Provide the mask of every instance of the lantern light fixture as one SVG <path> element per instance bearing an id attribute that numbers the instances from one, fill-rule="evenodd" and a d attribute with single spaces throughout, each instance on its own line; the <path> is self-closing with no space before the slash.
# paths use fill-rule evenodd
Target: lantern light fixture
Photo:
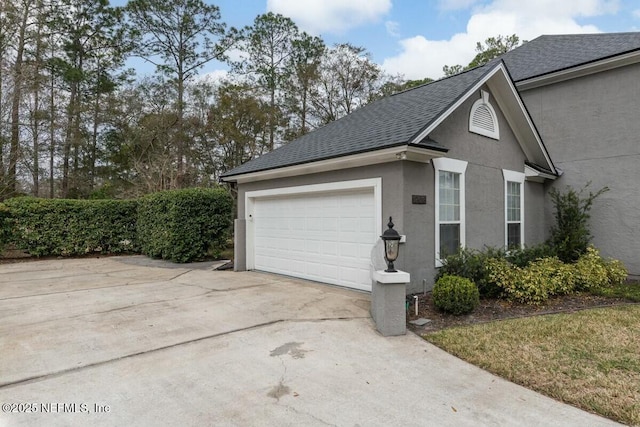
<path id="1" fill-rule="evenodd" d="M 390 273 L 397 272 L 394 266 L 394 262 L 397 260 L 399 253 L 399 245 L 401 238 L 400 234 L 395 230 L 393 229 L 394 225 L 392 221 L 392 217 L 389 217 L 388 229 L 380 236 L 384 243 L 384 255 L 387 265 L 387 269 L 384 271 Z"/>

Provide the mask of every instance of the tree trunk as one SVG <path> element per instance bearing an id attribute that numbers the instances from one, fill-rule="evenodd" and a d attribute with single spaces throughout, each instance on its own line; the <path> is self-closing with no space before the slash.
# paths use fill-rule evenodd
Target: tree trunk
<path id="1" fill-rule="evenodd" d="M 8 174 L 7 179 L 7 186 L 8 196 L 14 195 L 17 191 L 17 178 L 16 180 L 18 157 L 19 157 L 20 105 L 22 94 L 22 69 L 25 41 L 25 36 L 30 3 L 25 2 L 23 13 L 18 35 L 16 56 L 13 75 L 14 83 L 14 89 L 12 99 L 11 122 L 11 133 Z"/>
<path id="2" fill-rule="evenodd" d="M 39 122 L 39 88 L 37 84 L 34 93 L 34 106 L 35 110 L 33 114 L 33 184 L 32 193 L 36 198 L 39 194 Z M 37 79 L 38 70 L 36 67 L 36 77 Z"/>
<path id="3" fill-rule="evenodd" d="M 49 121 L 50 119 L 49 138 L 49 197 L 53 199 L 54 197 L 54 171 L 55 149 L 55 121 L 56 117 L 55 102 L 55 70 L 51 66 L 50 77 L 50 114 Z"/>
<path id="4" fill-rule="evenodd" d="M 184 113 L 184 76 L 181 69 L 178 74 L 178 98 L 177 119 L 178 123 L 177 148 L 177 167 L 176 188 L 183 188 L 184 184 L 184 149 L 185 141 L 183 117 Z"/>
<path id="5" fill-rule="evenodd" d="M 95 100 L 94 104 L 93 119 L 93 126 L 91 144 L 90 157 L 89 168 L 90 176 L 89 187 L 92 192 L 95 184 L 95 167 L 97 151 L 97 145 L 99 122 L 98 124 L 99 118 L 100 96 L 98 87 L 96 87 Z"/>
<path id="6" fill-rule="evenodd" d="M 77 95 L 77 89 L 76 84 L 72 84 L 69 101 L 67 109 L 67 126 L 63 151 L 63 172 L 61 190 L 61 194 L 62 198 L 67 198 L 69 191 L 69 165 L 71 153 L 71 149 L 73 140 L 74 115 L 75 103 L 76 103 L 75 99 Z"/>

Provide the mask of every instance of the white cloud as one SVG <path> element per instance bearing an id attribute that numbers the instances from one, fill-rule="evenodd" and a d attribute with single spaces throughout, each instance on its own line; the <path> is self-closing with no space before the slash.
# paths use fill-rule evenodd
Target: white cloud
<path id="1" fill-rule="evenodd" d="M 534 2 L 523 2 L 519 0 L 495 0 L 486 6 L 475 9 L 467 24 L 465 32 L 456 34 L 447 40 L 429 40 L 420 35 L 398 41 L 401 49 L 399 55 L 384 59 L 383 68 L 393 74 L 403 74 L 406 78 L 419 79 L 426 77 L 437 78 L 442 76 L 443 65 L 468 64 L 476 54 L 475 49 L 476 43 L 493 36 L 517 34 L 521 40 L 531 40 L 543 34 L 593 33 L 599 31 L 597 27 L 590 25 L 581 25 L 576 22 L 577 17 L 597 16 L 617 12 L 619 5 L 617 0 L 573 0 L 569 2 L 553 0 L 538 0 Z"/>
<path id="2" fill-rule="evenodd" d="M 279 13 L 292 19 L 300 28 L 313 34 L 328 33 L 342 34 L 348 30 L 364 24 L 377 22 L 391 10 L 391 0 L 267 0 L 267 10 L 275 13 Z"/>
<path id="3" fill-rule="evenodd" d="M 640 19 L 640 9 L 636 9 L 638 10 L 634 10 L 632 13 L 634 17 Z"/>
<path id="4" fill-rule="evenodd" d="M 386 21 L 385 24 L 386 29 L 388 34 L 393 37 L 400 37 L 399 28 L 399 23 L 395 21 Z"/>

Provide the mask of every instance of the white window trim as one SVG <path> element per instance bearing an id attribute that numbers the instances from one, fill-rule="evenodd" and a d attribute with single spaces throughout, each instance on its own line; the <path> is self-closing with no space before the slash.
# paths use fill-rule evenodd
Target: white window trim
<path id="1" fill-rule="evenodd" d="M 508 182 L 515 182 L 520 184 L 520 236 L 521 248 L 524 247 L 525 241 L 525 214 L 524 207 L 525 191 L 524 184 L 526 176 L 525 173 L 508 170 L 503 169 L 504 187 L 504 229 L 505 233 L 504 235 L 505 249 L 508 249 L 508 203 L 507 198 L 508 186 Z"/>
<path id="2" fill-rule="evenodd" d="M 435 172 L 435 249 L 435 267 L 442 267 L 443 264 L 440 257 L 440 245 L 439 196 L 439 171 L 451 172 L 460 174 L 460 244 L 463 248 L 466 242 L 465 235 L 465 175 L 468 162 L 449 158 L 438 158 L 432 160 Z"/>
<path id="3" fill-rule="evenodd" d="M 373 189 L 374 194 L 376 233 L 382 235 L 382 178 L 378 177 L 374 178 L 348 181 L 344 181 L 288 187 L 251 191 L 245 193 L 245 205 L 246 237 L 245 241 L 246 265 L 247 270 L 251 270 L 255 269 L 255 225 L 253 219 L 256 199 L 267 197 L 274 197 L 290 195 L 297 195 L 338 191 L 344 191 L 358 189 Z"/>
<path id="4" fill-rule="evenodd" d="M 497 140 L 499 140 L 499 125 L 496 113 L 493 107 L 489 102 L 489 93 L 483 90 L 481 92 L 481 98 L 474 102 L 471 108 L 469 116 L 469 131 L 484 136 Z M 477 108 L 481 106 L 485 106 L 489 111 L 492 117 L 495 131 L 493 132 L 483 128 L 475 126 L 472 119 Z"/>

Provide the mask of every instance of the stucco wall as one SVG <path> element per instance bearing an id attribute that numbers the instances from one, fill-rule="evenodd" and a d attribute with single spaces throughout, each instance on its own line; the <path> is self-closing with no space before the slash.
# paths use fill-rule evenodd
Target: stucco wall
<path id="1" fill-rule="evenodd" d="M 412 282 L 407 286 L 407 292 L 412 293 L 432 289 L 436 272 L 435 258 L 435 172 L 433 165 L 408 161 L 396 161 L 388 163 L 301 176 L 242 184 L 238 188 L 238 219 L 244 219 L 244 194 L 249 191 L 380 177 L 382 181 L 382 218 L 385 225 L 389 216 L 393 216 L 397 231 L 407 236 L 407 242 L 402 245 L 397 267 L 410 273 Z M 494 107 L 499 117 L 500 135 L 499 141 L 468 132 L 468 122 L 471 105 L 480 97 L 479 93 L 464 104 L 441 124 L 430 136 L 450 150 L 447 157 L 469 161 L 466 173 L 466 243 L 468 247 L 480 249 L 486 245 L 502 247 L 505 241 L 504 208 L 504 183 L 502 169 L 524 172 L 525 156 L 495 102 Z M 525 182 L 525 244 L 538 243 L 544 232 L 544 192 L 542 184 Z M 412 204 L 412 195 L 426 195 L 426 204 Z M 245 252 L 244 245 L 236 249 Z"/>
<path id="2" fill-rule="evenodd" d="M 610 190 L 595 201 L 591 214 L 591 227 L 594 243 L 604 255 L 621 259 L 633 275 L 640 275 L 640 190 L 640 121 L 639 117 L 640 97 L 640 65 L 636 64 L 576 79 L 522 92 L 522 97 L 542 136 L 556 166 L 564 171 L 564 175 L 553 184 L 561 188 L 569 186 L 580 189 L 590 180 L 592 192 L 608 185 Z M 552 205 L 547 201 L 546 218 L 552 218 Z"/>
<path id="3" fill-rule="evenodd" d="M 403 233 L 404 222 L 403 217 L 403 185 L 402 162 L 396 160 L 395 162 L 313 174 L 241 184 L 238 187 L 238 219 L 245 219 L 245 193 L 251 191 L 307 185 L 382 177 L 382 218 L 385 225 L 389 216 L 393 217 L 396 229 Z M 246 251 L 245 242 L 240 242 L 243 246 L 235 249 L 244 253 Z M 403 260 L 399 260 L 397 266 L 403 269 Z M 246 267 L 239 264 L 236 268 L 242 270 Z"/>
<path id="4" fill-rule="evenodd" d="M 408 293 L 419 292 L 433 287 L 433 278 L 435 274 L 434 217 L 435 202 L 434 195 L 434 175 L 432 166 L 428 164 L 409 162 L 402 162 L 404 182 L 403 200 L 404 220 L 402 232 L 407 235 L 407 241 L 401 249 L 401 257 L 407 270 L 411 275 L 411 282 L 407 287 Z M 412 195 L 426 196 L 426 204 L 412 204 Z"/>
<path id="5" fill-rule="evenodd" d="M 499 141 L 468 132 L 468 119 L 471 106 L 480 95 L 467 101 L 432 133 L 431 137 L 450 149 L 447 157 L 469 161 L 466 173 L 466 247 L 481 249 L 484 245 L 500 247 L 504 246 L 505 240 L 504 209 L 504 181 L 502 169 L 524 172 L 525 155 L 495 101 L 490 98 L 498 116 L 500 135 Z M 544 209 L 543 188 L 541 183 L 525 182 L 525 244 L 535 244 L 541 240 L 536 236 L 544 234 L 544 221 L 538 218 L 543 216 Z"/>

